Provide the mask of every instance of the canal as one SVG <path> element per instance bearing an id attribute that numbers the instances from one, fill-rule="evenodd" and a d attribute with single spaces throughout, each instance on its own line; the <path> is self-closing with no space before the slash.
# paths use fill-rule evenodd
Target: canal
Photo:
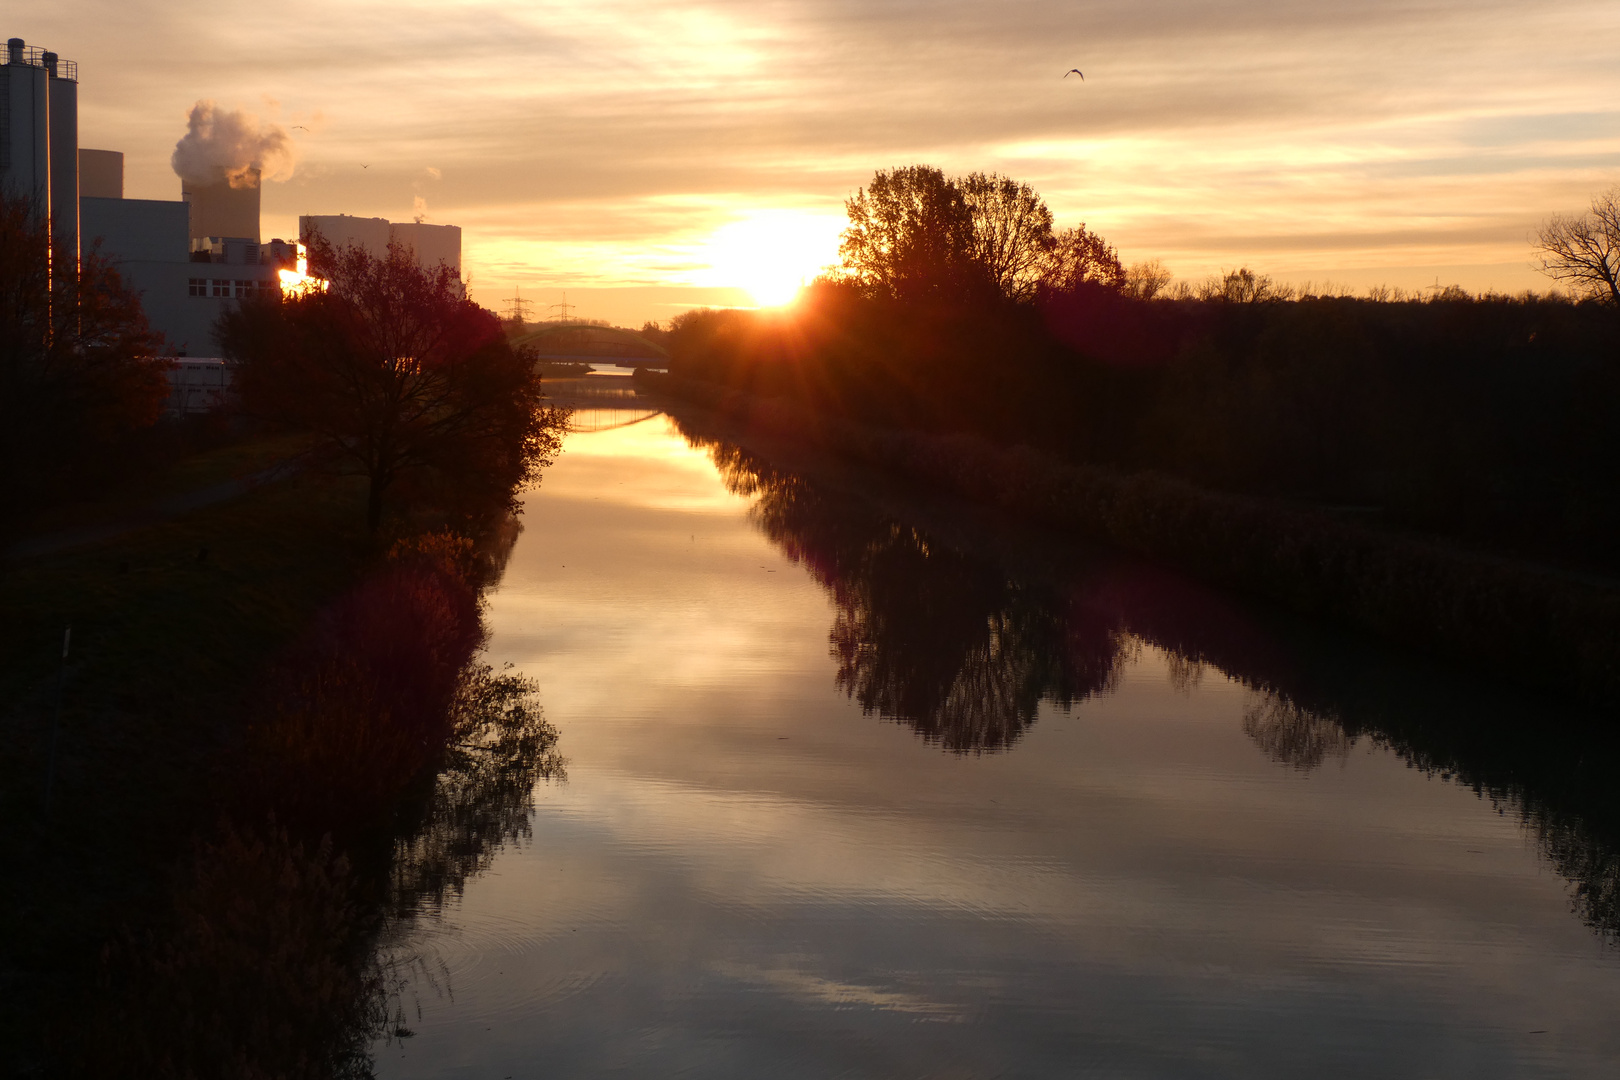
<path id="1" fill-rule="evenodd" d="M 687 419 L 631 408 L 588 411 L 525 508 L 524 530 L 488 606 L 489 660 L 535 678 L 568 778 L 537 787 L 530 837 L 505 846 L 459 896 L 416 915 L 401 943 L 409 1037 L 375 1046 L 381 1077 L 908 1077 L 1611 1076 L 1620 1052 L 1612 765 L 1572 711 L 1291 621 L 1146 565 L 1018 529 L 826 463 L 804 462 Z"/>

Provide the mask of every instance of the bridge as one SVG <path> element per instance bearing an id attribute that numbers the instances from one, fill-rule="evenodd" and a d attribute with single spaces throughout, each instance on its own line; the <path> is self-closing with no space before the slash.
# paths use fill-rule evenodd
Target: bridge
<path id="1" fill-rule="evenodd" d="M 626 366 L 666 366 L 670 355 L 662 346 L 638 333 L 627 329 L 572 322 L 547 323 L 512 338 L 513 346 L 532 348 L 538 360 L 553 362 L 617 363 Z"/>

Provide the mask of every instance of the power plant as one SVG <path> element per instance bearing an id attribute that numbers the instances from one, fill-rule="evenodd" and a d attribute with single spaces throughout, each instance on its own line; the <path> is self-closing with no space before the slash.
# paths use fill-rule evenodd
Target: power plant
<path id="1" fill-rule="evenodd" d="M 48 218 L 55 248 L 99 255 L 114 263 L 126 285 L 138 292 L 149 324 L 166 338 L 174 357 L 211 357 L 218 351 L 212 330 L 222 311 L 243 298 L 282 290 L 281 272 L 296 267 L 300 244 L 278 238 L 261 243 L 261 192 L 265 164 L 255 155 L 275 155 L 290 171 L 292 146 L 279 127 L 261 131 L 251 117 L 244 132 L 240 114 L 219 114 L 205 101 L 192 109 L 189 132 L 176 147 L 172 164 L 181 181 L 179 201 L 125 198 L 123 153 L 78 147 L 77 65 L 12 37 L 0 65 L 0 192 L 30 200 L 36 212 Z M 460 227 L 337 215 L 300 216 L 300 239 L 322 236 L 335 247 L 356 246 L 381 257 L 391 242 L 412 252 L 419 265 L 461 267 Z M 195 362 L 177 367 L 183 379 Z"/>

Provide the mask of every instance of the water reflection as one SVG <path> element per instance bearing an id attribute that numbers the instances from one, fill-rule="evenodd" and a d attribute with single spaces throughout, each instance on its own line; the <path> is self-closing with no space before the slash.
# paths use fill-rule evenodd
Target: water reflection
<path id="1" fill-rule="evenodd" d="M 1548 861 L 1568 880 L 1574 913 L 1606 939 L 1620 940 L 1620 744 L 1612 725 L 1575 709 L 1489 688 L 1472 689 L 1454 675 L 1274 613 L 1262 612 L 1150 566 L 1052 543 L 1008 544 L 995 530 L 936 527 L 937 514 L 885 489 L 875 496 L 842 473 L 836 488 L 777 465 L 695 418 L 678 418 L 683 436 L 708 450 L 730 490 L 755 497 L 755 523 L 774 544 L 809 571 L 837 605 L 829 637 L 838 687 L 869 713 L 910 726 L 926 741 L 958 754 L 1011 750 L 1035 722 L 1042 701 L 1064 708 L 1117 687 L 1122 667 L 1143 643 L 1167 652 L 1171 684 L 1190 693 L 1209 667 L 1249 688 L 1241 727 L 1260 752 L 1280 764 L 1307 773 L 1346 759 L 1362 743 L 1395 751 L 1412 767 L 1468 787 L 1520 821 Z"/>
<path id="2" fill-rule="evenodd" d="M 427 794 L 401 815 L 403 826 L 392 843 L 390 901 L 399 914 L 439 910 L 449 898 L 461 895 L 469 878 L 486 869 L 503 846 L 529 838 L 537 783 L 565 778 L 565 762 L 556 749 L 558 735 L 538 707 L 534 682 L 510 671 L 496 673 L 485 664 L 470 663 L 457 689 L 451 738 Z"/>
<path id="3" fill-rule="evenodd" d="M 149 925 L 128 932 L 107 951 L 94 1008 L 61 1051 L 84 1075 L 298 1077 L 370 1077 L 374 1045 L 410 1036 L 405 998 L 427 973 L 402 941 L 409 917 L 441 908 L 505 848 L 528 837 L 536 784 L 565 774 L 556 731 L 542 716 L 531 681 L 509 670 L 496 672 L 475 657 L 484 636 L 477 591 L 500 573 L 517 531 L 505 528 L 481 545 L 445 539 L 408 550 L 329 607 L 309 636 L 278 665 L 230 770 L 226 817 L 199 841 Z"/>
<path id="4" fill-rule="evenodd" d="M 978 753 L 1010 748 L 1035 721 L 1038 704 L 1048 700 L 1065 708 L 1116 685 L 1126 640 L 1108 620 L 1065 611 L 1060 597 L 1040 586 L 1013 579 L 987 558 L 930 541 L 920 530 L 873 513 L 732 446 L 710 440 L 709 445 L 727 486 L 736 493 L 759 496 L 754 513 L 763 532 L 829 592 L 838 610 L 829 640 L 837 665 L 836 685 L 868 713 L 911 726 L 925 741 L 955 752 Z"/>

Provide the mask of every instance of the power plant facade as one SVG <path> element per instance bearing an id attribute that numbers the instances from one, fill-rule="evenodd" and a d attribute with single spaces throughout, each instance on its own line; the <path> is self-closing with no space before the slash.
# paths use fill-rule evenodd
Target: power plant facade
<path id="1" fill-rule="evenodd" d="M 54 242 L 84 256 L 94 255 L 113 263 L 126 285 L 138 293 L 149 324 L 166 338 L 168 352 L 175 357 L 213 357 L 219 349 L 213 332 L 220 314 L 243 298 L 281 292 L 280 271 L 297 266 L 298 244 L 278 239 L 261 242 L 261 176 L 256 162 L 238 162 L 220 170 L 217 181 L 182 180 L 179 201 L 125 198 L 123 153 L 78 147 L 77 65 L 13 37 L 7 42 L 0 69 L 0 193 L 30 200 L 37 214 L 49 220 Z M 460 228 L 339 215 L 300 217 L 300 236 L 319 233 L 335 246 L 358 246 L 381 257 L 392 242 L 412 252 L 419 265 L 460 269 Z"/>

